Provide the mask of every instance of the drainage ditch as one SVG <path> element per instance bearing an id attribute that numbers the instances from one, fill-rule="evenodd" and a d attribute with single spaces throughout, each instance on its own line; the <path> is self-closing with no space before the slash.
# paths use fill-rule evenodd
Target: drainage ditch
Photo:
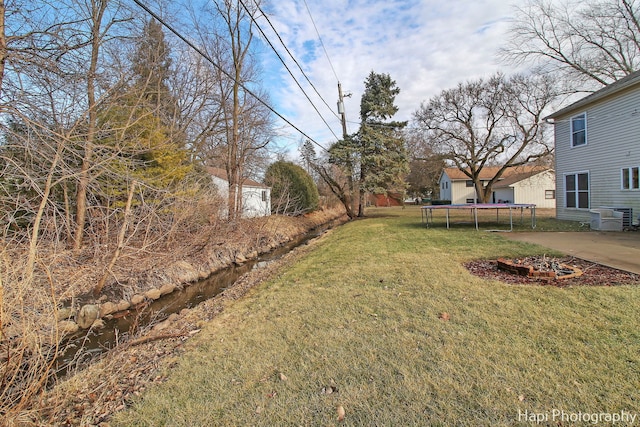
<path id="1" fill-rule="evenodd" d="M 268 264 L 277 260 L 292 250 L 319 236 L 335 224 L 330 224 L 324 227 L 318 228 L 268 253 L 261 255 L 255 259 L 248 260 L 240 265 L 232 265 L 213 274 L 207 278 L 184 287 L 138 308 L 132 308 L 105 321 L 104 328 L 93 328 L 83 331 L 82 335 L 72 337 L 66 344 L 64 350 L 57 358 L 55 362 L 56 376 L 61 379 L 70 372 L 75 372 L 85 367 L 98 356 L 115 347 L 119 344 L 125 343 L 135 332 L 149 327 L 166 319 L 171 315 L 185 309 L 193 308 L 202 302 L 215 297 L 232 286 L 243 275 L 256 268 L 261 268 Z"/>

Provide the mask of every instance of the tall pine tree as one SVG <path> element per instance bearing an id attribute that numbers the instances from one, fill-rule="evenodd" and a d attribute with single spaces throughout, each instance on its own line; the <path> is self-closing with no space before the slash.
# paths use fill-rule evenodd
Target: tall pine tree
<path id="1" fill-rule="evenodd" d="M 135 78 L 135 89 L 142 94 L 146 107 L 150 108 L 162 121 L 166 125 L 170 125 L 177 111 L 176 102 L 167 83 L 170 76 L 172 61 L 170 54 L 170 48 L 166 41 L 162 26 L 155 19 L 151 19 L 145 23 L 142 36 L 139 41 L 132 60 L 133 71 Z"/>
<path id="2" fill-rule="evenodd" d="M 103 131 L 102 143 L 110 157 L 107 162 L 110 173 L 104 175 L 101 181 L 102 190 L 113 203 L 122 204 L 129 187 L 128 181 L 133 179 L 143 184 L 142 188 L 154 190 L 170 191 L 192 170 L 181 133 L 175 130 L 177 103 L 167 83 L 171 72 L 171 53 L 160 24 L 153 20 L 148 20 L 145 25 L 132 59 L 133 84 L 112 103 L 101 111 L 100 118 Z"/>
<path id="3" fill-rule="evenodd" d="M 404 179 L 409 172 L 408 159 L 404 140 L 401 131 L 408 123 L 389 120 L 397 113 L 398 109 L 393 103 L 400 90 L 388 74 L 378 74 L 372 71 L 365 81 L 365 90 L 361 98 L 360 127 L 356 134 L 350 135 L 332 145 L 329 149 L 329 162 L 340 167 L 347 179 L 348 184 L 344 186 L 341 199 L 349 214 L 351 211 L 350 200 L 355 188 L 358 187 L 358 216 L 364 216 L 365 199 L 366 193 L 384 194 L 388 192 L 404 192 L 406 186 Z"/>

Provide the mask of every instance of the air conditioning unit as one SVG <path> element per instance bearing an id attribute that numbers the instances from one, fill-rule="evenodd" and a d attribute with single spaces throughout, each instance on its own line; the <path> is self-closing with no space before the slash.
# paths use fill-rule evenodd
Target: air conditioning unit
<path id="1" fill-rule="evenodd" d="M 622 212 L 623 214 L 623 219 L 622 223 L 623 227 L 631 227 L 633 222 L 632 208 L 630 207 L 621 207 L 603 206 L 598 207 L 600 208 L 611 209 L 615 211 Z"/>

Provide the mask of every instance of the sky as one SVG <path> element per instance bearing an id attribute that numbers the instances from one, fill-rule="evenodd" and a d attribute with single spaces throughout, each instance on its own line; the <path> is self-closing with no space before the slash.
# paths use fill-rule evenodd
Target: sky
<path id="1" fill-rule="evenodd" d="M 513 3 L 503 0 L 323 0 L 285 0 L 264 0 L 262 7 L 280 36 L 322 98 L 318 96 L 286 52 L 264 18 L 259 18 L 258 23 L 279 52 L 329 126 L 325 124 L 273 51 L 268 47 L 263 50 L 260 57 L 264 73 L 264 83 L 276 110 L 322 146 L 328 147 L 342 136 L 341 122 L 337 116 L 338 80 L 344 92 L 353 95 L 345 101 L 348 133 L 357 132 L 360 104 L 365 79 L 371 71 L 389 74 L 401 91 L 395 100 L 399 110 L 394 119 L 409 120 L 421 104 L 442 91 L 467 81 L 489 76 L 499 71 L 508 74 L 514 70 L 497 60 L 497 53 L 507 37 L 510 20 L 514 15 Z M 295 157 L 302 136 L 278 118 L 276 126 L 284 126 L 279 143 Z M 525 0 L 516 0 L 522 5 Z"/>

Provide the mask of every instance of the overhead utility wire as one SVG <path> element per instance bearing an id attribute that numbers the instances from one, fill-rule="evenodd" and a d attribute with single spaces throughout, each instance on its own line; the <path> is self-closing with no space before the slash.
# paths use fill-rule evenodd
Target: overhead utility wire
<path id="1" fill-rule="evenodd" d="M 154 12 L 151 10 L 139 0 L 133 0 L 134 2 L 186 44 L 226 76 L 237 84 L 247 93 L 253 97 L 281 119 L 296 130 L 310 141 L 326 151 L 328 150 L 295 125 L 249 89 L 245 85 L 238 81 L 219 65 L 213 61 L 210 57 L 188 40 L 170 25 Z"/>
<path id="2" fill-rule="evenodd" d="M 330 67 L 332 70 L 337 82 L 339 94 L 338 107 L 340 111 L 342 124 L 343 128 L 343 133 L 346 138 L 347 132 L 347 128 L 346 115 L 343 102 L 343 96 L 341 86 L 341 84 L 323 41 L 314 20 L 309 7 L 306 0 L 303 0 L 311 21 L 313 25 Z"/>
<path id="3" fill-rule="evenodd" d="M 312 83 L 299 63 L 290 51 L 273 25 L 270 20 L 268 16 L 261 8 L 257 0 L 253 0 L 255 5 L 262 15 L 264 17 L 284 48 L 296 65 L 302 74 L 323 102 L 336 117 L 336 118 L 340 118 L 335 112 L 333 108 L 326 101 L 319 92 L 313 83 Z M 278 53 L 269 41 L 269 43 L 272 47 L 280 59 L 284 64 Z M 254 21 L 260 30 L 260 27 L 254 19 Z M 246 11 L 247 8 L 243 5 Z M 263 32 L 263 36 L 266 38 Z"/>
<path id="4" fill-rule="evenodd" d="M 339 140 L 338 136 L 334 133 L 330 126 L 315 105 L 296 78 L 295 77 L 290 69 L 285 62 L 266 35 L 256 20 L 253 16 L 251 12 L 247 7 L 242 0 L 239 0 L 240 3 L 245 9 L 260 32 L 265 40 L 276 54 L 280 61 L 288 72 L 314 109 L 320 117 L 327 127 L 337 140 Z M 261 10 L 259 11 L 266 17 Z"/>
<path id="5" fill-rule="evenodd" d="M 337 81 L 339 82 L 339 79 L 331 61 L 322 39 L 319 32 L 307 3 L 306 0 L 304 0 L 304 3 L 313 25 L 321 45 L 326 56 L 333 73 Z"/>

